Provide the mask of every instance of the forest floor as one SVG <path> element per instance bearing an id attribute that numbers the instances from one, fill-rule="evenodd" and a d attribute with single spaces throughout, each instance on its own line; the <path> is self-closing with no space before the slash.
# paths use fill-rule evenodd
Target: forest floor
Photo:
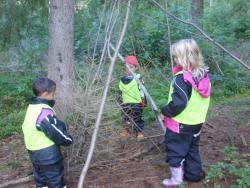
<path id="1" fill-rule="evenodd" d="M 223 153 L 220 151 L 226 146 L 236 146 L 241 156 L 248 156 L 250 152 L 250 97 L 238 100 L 231 100 L 230 102 L 222 103 L 211 108 L 207 122 L 204 126 L 201 136 L 200 148 L 204 169 L 208 170 L 209 166 L 219 161 L 223 160 Z M 123 160 L 114 161 L 101 166 L 96 166 L 90 169 L 86 178 L 85 187 L 92 188 L 162 188 L 161 181 L 165 178 L 169 177 L 169 172 L 167 164 L 165 162 L 164 144 L 138 157 L 125 160 L 127 156 L 123 156 Z M 15 135 L 0 141 L 0 185 L 8 181 L 17 179 L 32 174 L 32 168 L 23 145 L 22 135 Z M 82 165 L 78 165 L 69 169 L 67 177 L 70 187 L 76 188 L 78 179 Z M 141 149 L 150 146 L 152 140 L 146 139 L 143 141 L 139 142 L 134 139 L 130 139 L 122 142 L 116 142 L 119 146 L 118 148 L 126 142 L 126 147 L 134 147 L 134 145 Z M 200 188 L 211 187 L 203 182 L 195 183 L 184 182 L 184 187 L 189 188 Z M 34 182 L 31 181 L 24 184 L 20 184 L 16 186 L 8 186 L 12 188 L 25 188 L 34 187 Z M 222 187 L 229 187 L 230 184 L 234 183 L 235 179 L 231 178 L 221 182 Z"/>

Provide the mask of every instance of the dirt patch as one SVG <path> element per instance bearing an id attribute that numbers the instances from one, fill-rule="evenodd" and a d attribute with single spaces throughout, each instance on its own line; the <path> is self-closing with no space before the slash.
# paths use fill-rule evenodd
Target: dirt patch
<path id="1" fill-rule="evenodd" d="M 32 173 L 31 166 L 31 165 L 28 158 L 27 153 L 25 149 L 22 136 L 18 135 L 13 135 L 15 136 L 10 137 L 7 139 L 0 141 L 0 182 L 3 183 L 10 180 L 16 179 L 27 176 L 27 175 Z"/>
<path id="2" fill-rule="evenodd" d="M 92 188 L 123 188 L 127 187 L 136 188 L 162 188 L 161 181 L 165 178 L 169 177 L 169 172 L 167 164 L 165 162 L 164 144 L 141 156 L 130 160 L 125 160 L 140 150 L 152 144 L 152 139 L 155 143 L 159 137 L 147 139 L 141 143 L 132 138 L 126 141 L 122 140 L 117 141 L 117 145 L 115 151 L 121 153 L 120 157 L 121 160 L 106 161 L 101 163 L 94 163 L 94 167 L 90 169 L 85 183 L 85 187 Z M 250 114 L 249 101 L 240 103 L 234 103 L 214 108 L 206 124 L 204 125 L 202 133 L 200 146 L 204 168 L 207 169 L 211 165 L 223 159 L 223 155 L 220 151 L 226 146 L 236 146 L 239 150 L 240 154 L 249 154 L 250 150 Z M 4 182 L 26 176 L 31 173 L 32 169 L 23 145 L 22 136 L 16 135 L 5 140 L 1 141 L 0 152 L 0 184 L 4 183 Z M 82 165 L 75 165 L 69 169 L 67 177 L 70 187 L 76 187 Z M 185 187 L 192 188 L 201 188 L 208 187 L 201 182 L 199 183 L 185 183 Z M 29 182 L 26 184 L 16 186 L 22 188 L 34 187 L 34 182 Z M 154 131 L 155 136 L 161 132 Z M 225 186 L 223 187 L 228 187 L 229 185 L 222 184 Z M 150 135 L 151 130 L 147 133 Z M 157 129 L 156 127 L 152 127 L 153 129 Z M 235 182 L 227 181 L 231 183 Z"/>

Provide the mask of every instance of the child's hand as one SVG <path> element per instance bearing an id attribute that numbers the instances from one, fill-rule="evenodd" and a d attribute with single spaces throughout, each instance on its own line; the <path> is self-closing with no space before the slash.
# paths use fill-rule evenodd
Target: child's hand
<path id="1" fill-rule="evenodd" d="M 145 108 L 146 106 L 146 102 L 145 98 L 142 98 L 142 103 L 141 101 L 142 108 Z"/>

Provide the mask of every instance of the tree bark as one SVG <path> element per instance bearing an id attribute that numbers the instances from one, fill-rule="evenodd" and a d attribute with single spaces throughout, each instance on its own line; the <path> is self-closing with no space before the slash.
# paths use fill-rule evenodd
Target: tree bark
<path id="1" fill-rule="evenodd" d="M 49 12 L 49 38 L 48 61 L 48 77 L 55 81 L 57 85 L 57 89 L 55 98 L 57 102 L 56 103 L 56 107 L 58 108 L 59 114 L 63 119 L 68 112 L 72 110 L 73 103 L 71 98 L 73 92 L 74 70 L 73 40 L 74 36 L 73 28 L 74 14 L 74 0 L 50 0 Z"/>
<path id="2" fill-rule="evenodd" d="M 198 26 L 201 27 L 202 27 L 201 19 L 200 19 L 203 14 L 204 5 L 204 1 L 202 0 L 190 0 L 190 12 L 192 23 L 193 23 Z"/>

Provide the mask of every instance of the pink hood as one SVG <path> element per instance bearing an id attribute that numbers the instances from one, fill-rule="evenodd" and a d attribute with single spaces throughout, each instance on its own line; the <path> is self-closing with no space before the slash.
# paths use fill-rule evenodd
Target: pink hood
<path id="1" fill-rule="evenodd" d="M 184 81 L 190 83 L 192 86 L 202 97 L 207 98 L 210 96 L 211 90 L 210 80 L 208 74 L 206 73 L 204 77 L 204 78 L 201 79 L 198 84 L 195 82 L 192 76 L 189 72 L 185 71 L 183 71 L 183 75 Z M 177 66 L 173 68 L 173 72 L 176 73 L 180 71 L 182 71 L 182 67 L 178 66 Z"/>

